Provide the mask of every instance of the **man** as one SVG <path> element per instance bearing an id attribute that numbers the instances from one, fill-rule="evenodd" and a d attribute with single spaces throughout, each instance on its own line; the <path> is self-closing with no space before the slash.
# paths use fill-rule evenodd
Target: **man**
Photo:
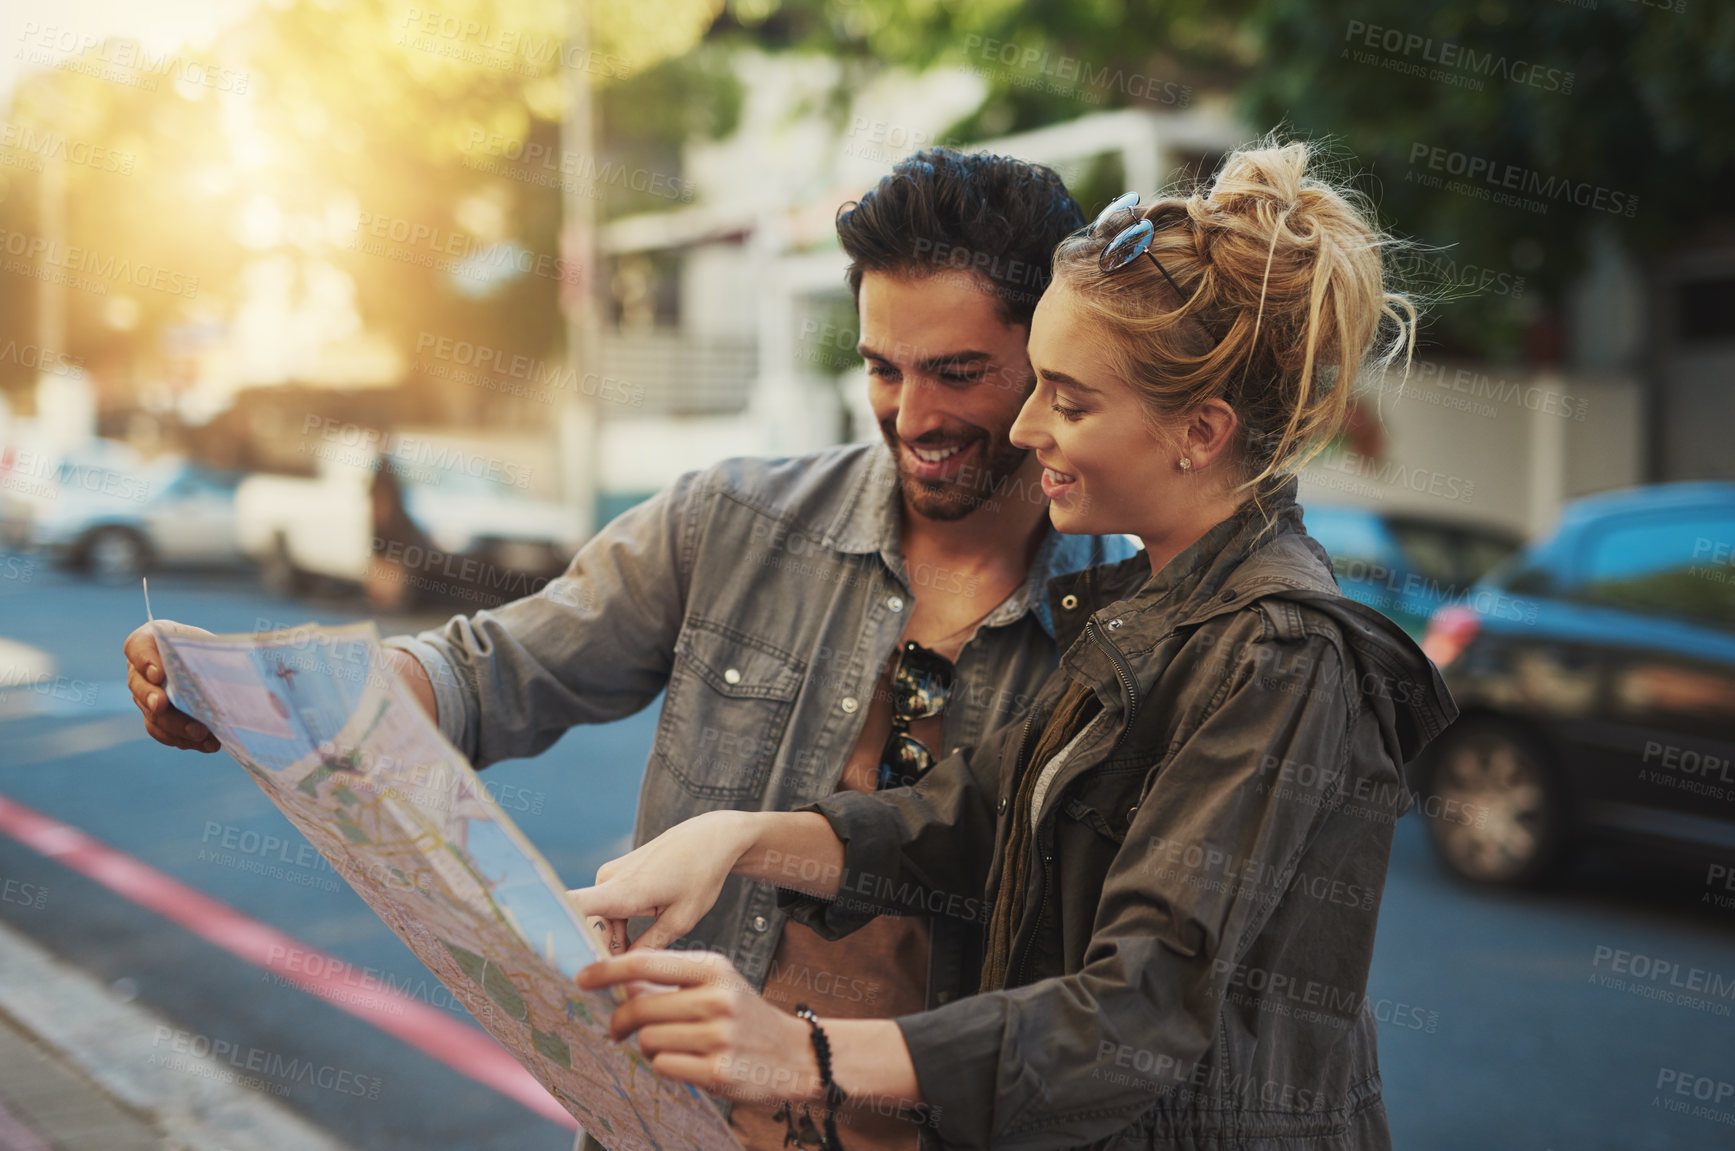
<path id="1" fill-rule="evenodd" d="M 574 724 L 620 719 L 667 691 L 641 793 L 635 838 L 642 843 L 676 823 L 713 808 L 791 809 L 847 786 L 861 790 L 910 781 L 932 762 L 1018 716 L 1057 661 L 1053 613 L 1077 610 L 1076 602 L 1046 600 L 1048 578 L 1133 554 L 1126 539 L 1059 535 L 1050 529 L 1035 456 L 1012 446 L 1008 433 L 1034 383 L 1024 343 L 1056 243 L 1084 223 L 1079 207 L 1052 170 L 1013 160 L 931 148 L 908 158 L 838 219 L 882 443 L 846 446 L 791 460 L 734 459 L 692 474 L 607 525 L 542 593 L 389 644 L 397 669 L 447 736 L 478 766 L 542 751 Z M 931 892 L 929 917 L 887 917 L 836 945 L 783 918 L 771 888 L 733 882 L 683 945 L 721 951 L 776 1004 L 810 1003 L 821 1015 L 894 1016 L 929 1006 L 926 988 L 955 982 L 929 962 L 959 949 L 930 947 L 930 932 L 976 941 L 985 915 L 975 893 Z M 151 735 L 173 746 L 216 750 L 215 740 L 162 700 L 154 643 L 143 628 L 127 640 L 130 683 Z M 850 1114 L 850 1148 L 915 1147 L 916 1132 L 892 1106 Z M 781 1147 L 785 1128 L 768 1104 L 735 1105 L 735 1130 L 752 1147 Z"/>

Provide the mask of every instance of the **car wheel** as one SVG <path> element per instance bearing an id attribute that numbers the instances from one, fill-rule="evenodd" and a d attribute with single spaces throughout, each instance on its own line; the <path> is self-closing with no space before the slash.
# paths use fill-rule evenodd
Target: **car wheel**
<path id="1" fill-rule="evenodd" d="M 285 537 L 279 533 L 260 564 L 261 581 L 267 591 L 276 596 L 289 597 L 300 594 L 305 590 L 306 580 L 305 576 L 292 560 Z"/>
<path id="2" fill-rule="evenodd" d="M 1434 847 L 1445 864 L 1462 879 L 1493 886 L 1532 886 L 1553 876 L 1565 861 L 1569 839 L 1569 819 L 1562 782 L 1551 758 L 1536 739 L 1517 725 L 1493 718 L 1472 718 L 1449 727 L 1430 754 L 1423 811 Z"/>
<path id="3" fill-rule="evenodd" d="M 149 546 L 140 534 L 130 528 L 118 527 L 100 528 L 90 536 L 83 549 L 85 566 L 94 577 L 110 582 L 121 582 L 135 577 L 148 567 L 150 558 Z"/>

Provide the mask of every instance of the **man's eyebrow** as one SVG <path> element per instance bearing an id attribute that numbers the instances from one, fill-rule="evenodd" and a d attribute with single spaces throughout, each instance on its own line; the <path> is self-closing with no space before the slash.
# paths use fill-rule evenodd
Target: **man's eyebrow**
<path id="1" fill-rule="evenodd" d="M 993 358 L 991 353 L 982 350 L 968 349 L 923 358 L 916 363 L 917 370 L 931 371 L 944 368 L 966 366 L 989 362 Z M 875 350 L 864 342 L 857 345 L 856 351 L 865 358 L 869 358 L 889 363 L 889 357 Z"/>
<path id="2" fill-rule="evenodd" d="M 1065 373 L 1053 370 L 1037 368 L 1037 374 L 1052 383 L 1062 384 L 1083 392 L 1095 395 L 1100 393 L 1099 389 L 1083 382 Z"/>

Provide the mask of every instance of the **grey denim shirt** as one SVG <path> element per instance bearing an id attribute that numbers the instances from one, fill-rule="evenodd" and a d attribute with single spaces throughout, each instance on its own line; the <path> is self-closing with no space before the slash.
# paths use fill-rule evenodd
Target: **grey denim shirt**
<path id="1" fill-rule="evenodd" d="M 912 601 L 926 593 L 962 590 L 960 572 L 906 569 L 900 550 L 900 500 L 894 459 L 886 445 L 874 442 L 784 460 L 734 459 L 685 475 L 664 491 L 616 518 L 579 551 L 564 575 L 534 595 L 386 644 L 413 653 L 433 681 L 441 730 L 478 767 L 544 751 L 574 724 L 607 722 L 633 714 L 667 691 L 641 790 L 634 840 L 642 843 L 681 821 L 713 809 L 790 810 L 833 793 L 868 712 L 867 703 L 903 632 Z M 938 754 L 973 745 L 1026 709 L 1059 657 L 1044 587 L 1050 578 L 1135 554 L 1126 537 L 1068 536 L 1049 530 L 1025 583 L 989 614 L 960 654 Z M 681 945 L 727 953 L 747 978 L 762 986 L 785 920 L 772 888 L 731 878 L 715 906 Z M 956 986 L 961 973 L 930 969 L 930 988 Z M 936 945 L 933 953 L 948 965 L 957 949 Z M 958 925 L 937 918 L 938 943 Z"/>

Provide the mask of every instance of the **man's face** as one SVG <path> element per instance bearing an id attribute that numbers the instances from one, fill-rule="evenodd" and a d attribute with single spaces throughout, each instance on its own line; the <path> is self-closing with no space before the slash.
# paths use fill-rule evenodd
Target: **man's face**
<path id="1" fill-rule="evenodd" d="M 867 271 L 859 291 L 860 334 L 858 351 L 866 360 L 870 377 L 869 399 L 884 437 L 895 455 L 905 502 L 916 513 L 933 520 L 954 521 L 969 515 L 1024 463 L 1028 452 L 1012 445 L 1008 433 L 1034 383 L 1026 349 L 1027 328 L 1004 322 L 986 282 L 970 272 L 950 270 L 923 276 Z"/>

